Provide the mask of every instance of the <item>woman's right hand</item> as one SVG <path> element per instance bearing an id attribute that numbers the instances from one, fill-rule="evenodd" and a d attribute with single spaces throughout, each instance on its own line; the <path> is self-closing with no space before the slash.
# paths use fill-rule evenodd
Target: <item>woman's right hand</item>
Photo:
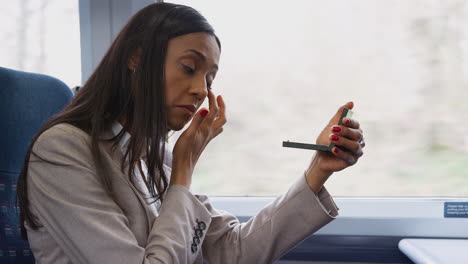
<path id="1" fill-rule="evenodd" d="M 188 128 L 181 134 L 175 145 L 173 150 L 172 171 L 170 184 L 180 184 L 190 189 L 192 174 L 195 166 L 203 151 L 209 142 L 223 131 L 223 126 L 226 122 L 225 109 L 225 104 L 221 96 L 216 97 L 210 89 L 208 93 L 209 105 L 209 111 L 204 108 L 197 112 L 193 118 L 192 122 Z"/>

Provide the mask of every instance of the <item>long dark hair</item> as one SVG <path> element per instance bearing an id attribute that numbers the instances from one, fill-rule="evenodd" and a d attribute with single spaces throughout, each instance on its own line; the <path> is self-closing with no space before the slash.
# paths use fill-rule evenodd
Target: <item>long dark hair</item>
<path id="1" fill-rule="evenodd" d="M 111 176 L 105 173 L 106 169 L 99 146 L 103 132 L 111 128 L 114 121 L 125 120 L 122 132 L 112 138 L 114 148 L 124 135 L 123 131 L 127 131 L 132 135 L 120 166 L 124 171 L 124 161 L 129 161 L 127 174 L 133 183 L 135 177 L 134 168 L 138 169 L 141 156 L 148 167 L 147 180 L 143 177 L 155 201 L 162 198 L 168 186 L 168 180 L 163 170 L 164 152 L 168 134 L 165 106 L 164 73 L 164 65 L 168 42 L 172 38 L 190 33 L 205 32 L 215 37 L 220 48 L 220 43 L 213 29 L 202 15 L 191 7 L 167 3 L 155 3 L 144 8 L 134 15 L 118 35 L 94 72 L 65 109 L 46 123 L 34 137 L 29 146 L 17 185 L 17 197 L 20 209 L 21 236 L 27 240 L 27 234 L 24 224 L 25 220 L 35 231 L 40 225 L 31 211 L 27 194 L 27 185 L 28 165 L 31 154 L 36 155 L 32 150 L 33 145 L 41 134 L 48 129 L 60 123 L 70 124 L 88 133 L 91 138 L 91 150 L 96 169 L 105 189 L 111 197 L 115 197 L 111 187 Z M 128 62 L 138 51 L 140 55 L 135 70 L 129 70 Z"/>

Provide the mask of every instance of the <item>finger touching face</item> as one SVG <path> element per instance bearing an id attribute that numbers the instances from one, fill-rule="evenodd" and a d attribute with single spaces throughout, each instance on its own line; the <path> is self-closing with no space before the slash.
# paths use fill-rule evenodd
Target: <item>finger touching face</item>
<path id="1" fill-rule="evenodd" d="M 164 85 L 166 96 L 166 109 L 168 125 L 171 130 L 180 130 L 188 123 L 206 98 L 217 73 L 220 54 L 220 50 L 215 37 L 207 33 L 191 33 L 171 39 L 168 43 L 165 65 L 165 78 Z"/>

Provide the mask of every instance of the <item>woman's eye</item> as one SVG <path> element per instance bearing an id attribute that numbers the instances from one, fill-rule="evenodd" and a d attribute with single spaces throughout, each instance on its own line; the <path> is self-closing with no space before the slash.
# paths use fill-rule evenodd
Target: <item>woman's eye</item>
<path id="1" fill-rule="evenodd" d="M 183 65 L 184 70 L 189 74 L 192 74 L 196 71 L 194 69 L 186 65 Z"/>

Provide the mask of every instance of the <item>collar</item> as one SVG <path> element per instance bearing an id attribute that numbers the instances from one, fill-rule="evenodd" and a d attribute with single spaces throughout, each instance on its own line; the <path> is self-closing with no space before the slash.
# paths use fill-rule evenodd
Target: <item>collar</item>
<path id="1" fill-rule="evenodd" d="M 119 142 L 119 146 L 123 154 L 124 153 L 125 153 L 127 149 L 131 136 L 127 131 L 125 131 L 123 136 Z M 169 143 L 170 142 L 166 142 L 165 155 L 165 159 L 163 163 L 167 166 L 172 167 L 172 154 L 171 147 Z M 114 136 L 118 134 L 123 130 L 123 126 L 117 121 L 115 121 L 112 126 L 112 130 L 114 134 Z"/>
<path id="2" fill-rule="evenodd" d="M 130 135 L 126 130 L 123 136 L 119 142 L 119 147 L 120 147 L 122 152 L 125 153 L 126 150 L 128 146 L 130 139 L 131 136 Z M 114 134 L 114 136 L 118 134 L 123 130 L 123 127 L 118 121 L 114 122 L 112 126 L 112 130 Z"/>

